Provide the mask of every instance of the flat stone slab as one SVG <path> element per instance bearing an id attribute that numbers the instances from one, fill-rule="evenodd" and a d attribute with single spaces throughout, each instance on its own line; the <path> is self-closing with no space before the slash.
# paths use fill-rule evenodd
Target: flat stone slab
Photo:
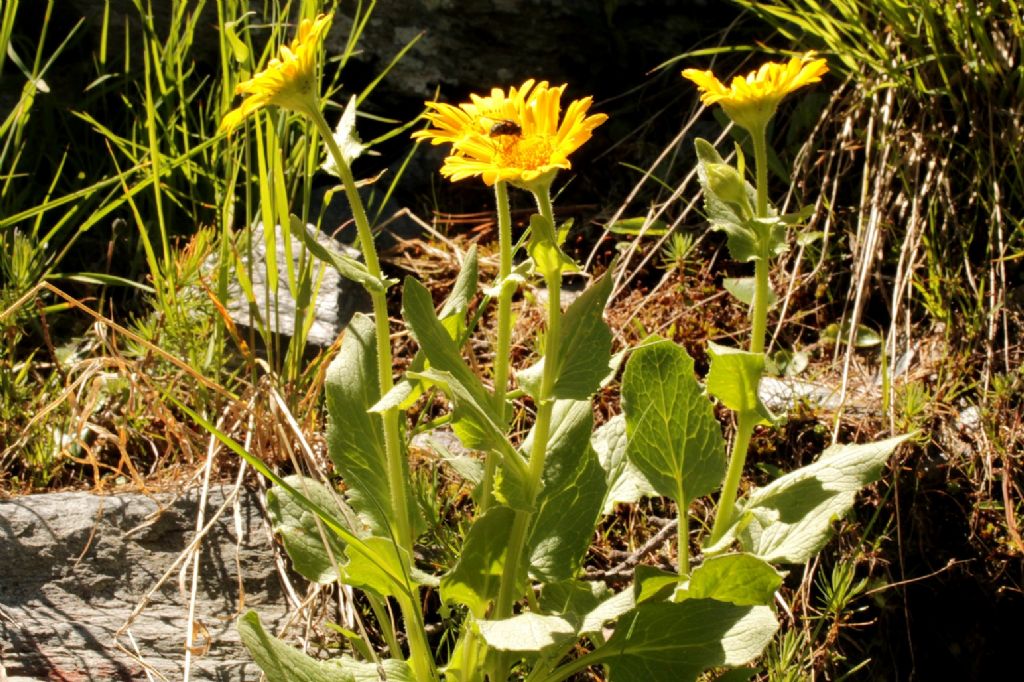
<path id="1" fill-rule="evenodd" d="M 304 320 L 298 318 L 298 305 L 289 287 L 285 234 L 280 225 L 275 226 L 273 242 L 278 272 L 276 287 L 272 287 L 267 262 L 268 246 L 263 224 L 258 224 L 254 229 L 241 235 L 238 243 L 240 262 L 239 266 L 246 269 L 246 277 L 251 283 L 255 301 L 250 305 L 237 278 L 230 281 L 225 306 L 229 315 L 236 324 L 257 329 L 264 328 L 291 339 L 304 324 Z M 366 307 L 367 298 L 361 286 L 343 278 L 337 270 L 308 253 L 297 238 L 289 236 L 292 267 L 296 272 L 300 269 L 302 260 L 308 258 L 313 262 L 312 278 L 315 286 L 310 303 L 312 315 L 305 338 L 307 346 L 326 347 L 334 343 L 344 327 L 355 312 Z M 359 252 L 337 241 L 309 225 L 304 228 L 328 251 L 356 259 L 362 258 Z M 214 253 L 208 261 L 211 270 L 215 268 L 218 256 Z"/>
<path id="2" fill-rule="evenodd" d="M 180 495 L 57 493 L 0 500 L 0 680 L 182 680 L 184 676 L 186 629 L 192 570 L 190 559 L 180 582 L 181 554 L 195 536 L 199 490 Z M 254 607 L 272 632 L 283 622 L 285 599 L 268 534 L 254 492 L 243 491 L 210 528 L 201 544 L 191 680 L 258 680 L 259 671 L 240 642 L 234 624 L 239 612 Z M 230 496 L 231 488 L 211 488 L 206 507 L 207 523 Z"/>

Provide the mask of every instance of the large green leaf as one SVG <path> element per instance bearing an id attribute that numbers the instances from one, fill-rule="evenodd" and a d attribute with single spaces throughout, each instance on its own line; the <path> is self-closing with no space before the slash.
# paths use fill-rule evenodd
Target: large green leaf
<path id="1" fill-rule="evenodd" d="M 454 602 L 467 606 L 477 618 L 484 618 L 491 601 L 497 598 L 509 543 L 510 533 L 515 514 L 514 510 L 503 506 L 493 506 L 475 520 L 466 537 L 459 560 L 451 571 L 441 578 L 440 591 L 442 600 L 446 603 Z"/>
<path id="2" fill-rule="evenodd" d="M 586 400 L 600 387 L 601 382 L 608 373 L 612 335 L 603 317 L 604 309 L 612 290 L 613 283 L 611 267 L 569 305 L 562 320 L 560 338 L 556 357 L 559 364 L 552 396 L 559 399 Z"/>
<path id="3" fill-rule="evenodd" d="M 352 682 L 379 682 L 383 679 L 389 682 L 417 682 L 412 669 L 406 661 L 391 659 L 382 660 L 378 663 L 369 661 L 357 661 L 344 655 L 338 661 L 339 669 L 345 674 L 351 675 Z"/>
<path id="4" fill-rule="evenodd" d="M 503 467 L 499 470 L 500 480 L 495 492 L 502 502 L 517 509 L 526 510 L 532 509 L 532 501 L 526 499 L 525 482 L 527 475 L 527 463 L 509 441 L 496 420 L 490 400 L 481 403 L 452 374 L 433 369 L 429 369 L 413 377 L 435 386 L 447 394 L 452 402 L 452 414 L 453 430 L 466 448 L 497 453 L 501 458 Z"/>
<path id="5" fill-rule="evenodd" d="M 452 318 L 459 318 L 463 320 L 476 293 L 478 281 L 478 265 L 477 248 L 474 244 L 467 253 L 455 282 L 438 314 L 439 319 L 443 321 Z"/>
<path id="6" fill-rule="evenodd" d="M 557 343 L 551 357 L 545 357 L 531 367 L 518 373 L 519 384 L 534 397 L 538 396 L 541 377 L 546 363 L 556 363 L 555 378 L 551 397 L 559 399 L 586 400 L 600 387 L 601 383 L 609 373 L 609 366 L 612 335 L 603 318 L 603 312 L 612 288 L 611 267 L 609 270 L 578 296 L 568 308 L 562 318 Z M 557 301 L 551 301 L 548 305 L 557 305 Z"/>
<path id="7" fill-rule="evenodd" d="M 742 277 L 740 278 L 724 278 L 722 283 L 724 288 L 732 295 L 743 303 L 749 306 L 753 304 L 756 285 L 756 281 L 754 277 Z M 768 304 L 770 310 L 778 301 L 777 295 L 769 286 L 768 291 Z"/>
<path id="8" fill-rule="evenodd" d="M 591 444 L 597 455 L 599 463 L 605 473 L 606 491 L 601 510 L 602 514 L 612 514 L 617 503 L 635 503 L 643 497 L 656 495 L 656 492 L 637 467 L 630 462 L 627 456 L 626 422 L 624 415 L 620 414 L 612 418 L 592 433 Z"/>
<path id="9" fill-rule="evenodd" d="M 606 645 L 597 650 L 595 658 L 610 666 L 612 679 L 618 682 L 685 682 L 696 680 L 701 673 L 712 667 L 740 665 L 758 656 L 772 639 L 778 624 L 771 609 L 764 606 L 739 606 L 707 599 L 694 599 L 678 603 L 646 602 L 619 620 L 614 633 Z"/>
<path id="10" fill-rule="evenodd" d="M 348 324 L 339 353 L 328 368 L 325 380 L 325 396 L 328 415 L 327 432 L 328 452 L 337 471 L 342 474 L 348 490 L 349 500 L 374 535 L 389 535 L 392 521 L 392 498 L 387 476 L 387 461 L 381 416 L 367 412 L 380 398 L 377 364 L 375 327 L 373 321 L 365 315 L 356 314 Z M 416 508 L 410 502 L 407 508 Z"/>
<path id="11" fill-rule="evenodd" d="M 627 455 L 659 494 L 673 498 L 683 509 L 695 498 L 712 492 L 721 481 L 726 467 L 725 444 L 709 400 L 694 377 L 693 361 L 683 348 L 667 340 L 659 340 L 635 350 L 627 364 L 622 383 L 622 399 L 627 431 Z"/>
<path id="12" fill-rule="evenodd" d="M 281 534 L 293 566 L 305 579 L 326 585 L 339 579 L 347 585 L 364 590 L 369 590 L 386 597 L 412 593 L 413 581 L 399 578 L 406 575 L 410 564 L 409 556 L 397 547 L 391 538 L 363 537 L 359 539 L 359 552 L 346 552 L 346 544 L 324 523 L 322 536 L 317 526 L 318 517 L 309 510 L 309 503 L 324 509 L 337 509 L 335 499 L 324 485 L 304 476 L 288 476 L 285 480 L 297 494 L 305 496 L 305 506 L 286 488 L 273 486 L 267 494 L 267 508 L 274 531 Z M 339 577 L 336 567 L 342 572 Z"/>
<path id="13" fill-rule="evenodd" d="M 266 632 L 255 611 L 249 611 L 238 619 L 237 625 L 241 640 L 265 675 L 268 682 L 295 682 L 299 680 L 306 682 L 354 682 L 352 675 L 344 675 L 338 663 L 334 661 L 318 661 Z"/>
<path id="14" fill-rule="evenodd" d="M 539 652 L 549 647 L 555 646 L 576 638 L 576 630 L 574 624 L 560 616 L 526 612 L 507 619 L 492 621 L 478 621 L 479 631 L 488 645 L 497 650 L 521 652 Z"/>
<path id="15" fill-rule="evenodd" d="M 770 564 L 750 554 L 732 553 L 709 558 L 700 566 L 693 570 L 687 583 L 676 590 L 672 600 L 679 602 L 688 599 L 709 598 L 742 606 L 771 605 L 776 590 L 782 584 L 782 577 Z"/>
<path id="16" fill-rule="evenodd" d="M 322 584 L 327 584 L 339 579 L 335 565 L 343 563 L 345 543 L 324 526 L 322 536 L 317 524 L 318 517 L 299 504 L 293 496 L 283 488 L 273 487 L 267 492 L 267 508 L 274 532 L 281 535 L 286 550 L 296 571 L 308 580 Z M 285 481 L 316 504 L 325 509 L 337 509 L 335 498 L 325 486 L 311 478 L 294 475 L 286 477 Z"/>
<path id="17" fill-rule="evenodd" d="M 664 601 L 668 598 L 683 579 L 677 572 L 671 572 L 652 566 L 641 564 L 635 567 L 632 590 L 637 604 L 653 600 Z"/>
<path id="18" fill-rule="evenodd" d="M 435 313 L 430 292 L 417 280 L 408 276 L 404 281 L 403 298 L 403 316 L 429 362 L 431 368 L 450 374 L 480 408 L 486 411 L 495 423 L 499 421 L 491 408 L 490 395 L 477 376 L 462 358 L 458 344 Z"/>
<path id="19" fill-rule="evenodd" d="M 466 255 L 458 276 L 438 314 L 438 318 L 453 340 L 458 346 L 468 336 L 466 314 L 476 292 L 478 281 L 478 262 L 476 245 L 474 244 Z M 421 383 L 407 377 L 395 383 L 394 387 L 373 407 L 373 411 L 380 412 L 393 408 L 407 409 L 423 394 Z M 426 357 L 422 349 L 418 349 L 408 367 L 408 373 L 422 372 L 427 366 Z"/>
<path id="20" fill-rule="evenodd" d="M 738 413 L 747 412 L 759 415 L 763 421 L 771 421 L 771 415 L 760 399 L 758 389 L 760 380 L 764 370 L 765 358 L 764 353 L 753 353 L 708 342 L 708 353 L 710 360 L 710 367 L 707 379 L 707 389 L 710 394 L 717 398 L 728 408 Z"/>
<path id="21" fill-rule="evenodd" d="M 382 678 L 379 670 L 383 669 L 386 679 L 392 682 L 415 682 L 412 672 L 406 662 L 392 659 L 381 661 L 379 666 L 375 663 L 358 661 L 346 656 L 327 661 L 318 661 L 266 632 L 255 611 L 249 611 L 238 619 L 238 627 L 240 638 L 270 682 L 376 682 Z"/>
<path id="22" fill-rule="evenodd" d="M 342 568 L 342 582 L 357 588 L 374 592 L 382 596 L 396 596 L 415 592 L 413 579 L 409 578 L 404 585 L 396 585 L 394 576 L 406 576 L 411 572 L 410 558 L 406 552 L 397 546 L 392 538 L 376 537 L 363 538 L 363 543 L 373 553 L 371 557 L 364 553 L 349 553 L 349 559 Z"/>
<path id="23" fill-rule="evenodd" d="M 589 401 L 557 401 L 553 407 L 552 424 L 542 478 L 543 485 L 536 501 L 536 511 L 527 543 L 531 576 L 543 582 L 556 582 L 570 579 L 577 573 L 591 541 L 605 491 L 604 474 L 590 445 L 593 417 Z M 526 452 L 532 447 L 533 440 L 531 436 L 523 445 Z"/>
<path id="24" fill-rule="evenodd" d="M 530 218 L 530 240 L 527 248 L 536 269 L 546 280 L 560 277 L 563 272 L 570 271 L 575 271 L 579 269 L 575 262 L 560 249 L 568 229 L 557 230 L 555 225 L 542 215 L 536 214 Z"/>
<path id="25" fill-rule="evenodd" d="M 827 449 L 816 462 L 786 474 L 765 487 L 755 490 L 740 508 L 736 523 L 714 549 L 722 549 L 736 536 L 747 551 L 769 562 L 801 564 L 811 559 L 830 537 L 832 521 L 846 514 L 853 505 L 857 492 L 866 485 L 877 480 L 883 467 L 899 444 L 910 436 L 904 435 L 877 442 L 857 445 L 836 445 Z"/>
<path id="26" fill-rule="evenodd" d="M 578 630 L 580 635 L 600 632 L 607 623 L 615 620 L 635 607 L 635 600 L 632 590 L 627 589 L 607 598 L 585 615 L 583 621 Z"/>
<path id="27" fill-rule="evenodd" d="M 542 586 L 539 601 L 539 606 L 543 612 L 561 615 L 575 623 L 581 624 L 585 615 L 591 612 L 612 595 L 611 591 L 603 582 L 597 581 L 569 580 L 564 582 L 552 583 L 547 583 Z"/>
<path id="28" fill-rule="evenodd" d="M 274 530 L 281 534 L 295 570 L 308 579 L 325 585 L 339 579 L 346 584 L 385 596 L 406 594 L 412 591 L 411 580 L 402 586 L 396 583 L 395 577 L 407 575 L 410 564 L 408 556 L 396 546 L 392 538 L 376 537 L 361 537 L 360 542 L 362 551 L 347 553 L 345 543 L 323 523 L 318 524 L 318 517 L 289 490 L 276 486 L 268 492 L 268 510 Z M 335 498 L 324 486 L 312 479 L 300 476 L 289 476 L 284 481 L 310 502 L 324 509 L 337 509 Z M 317 525 L 323 526 L 322 536 Z"/>

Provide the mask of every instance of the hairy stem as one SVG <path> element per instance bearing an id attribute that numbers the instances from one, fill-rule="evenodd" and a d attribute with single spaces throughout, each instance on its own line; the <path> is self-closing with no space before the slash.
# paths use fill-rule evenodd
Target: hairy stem
<path id="1" fill-rule="evenodd" d="M 392 494 L 393 520 L 395 524 L 394 534 L 399 545 L 411 553 L 412 547 L 412 524 L 407 502 L 409 498 L 398 430 L 398 410 L 393 408 L 383 412 L 385 444 L 389 485 Z M 314 120 L 337 166 L 355 221 L 362 254 L 368 271 L 373 277 L 381 279 L 382 275 L 372 233 L 361 198 L 358 193 L 352 173 L 323 117 L 317 112 Z M 377 369 L 380 394 L 385 395 L 393 386 L 392 363 L 389 322 L 386 299 L 384 291 L 370 289 L 376 331 Z"/>
<path id="2" fill-rule="evenodd" d="M 493 365 L 494 401 L 501 426 L 506 426 L 506 410 L 507 388 L 510 366 L 511 326 L 512 326 L 511 303 L 514 288 L 506 285 L 505 279 L 511 274 L 513 251 L 511 232 L 511 217 L 508 194 L 507 183 L 499 180 L 495 185 L 495 192 L 499 238 L 500 259 L 497 283 L 499 287 L 498 302 L 497 337 Z M 480 499 L 480 512 L 485 511 L 490 505 L 492 497 L 493 479 L 497 461 L 497 453 L 487 452 L 485 460 L 485 467 Z"/>
<path id="3" fill-rule="evenodd" d="M 410 559 L 413 555 L 412 515 L 408 503 L 410 496 L 399 432 L 399 411 L 393 407 L 381 415 L 384 430 L 387 476 L 391 493 L 393 532 L 394 539 Z M 377 279 L 383 278 L 371 228 L 351 170 L 340 150 L 329 127 L 318 108 L 312 106 L 306 113 L 315 124 L 337 167 L 354 219 L 362 253 L 368 272 Z M 410 649 L 410 661 L 418 680 L 436 680 L 437 675 L 418 604 L 412 592 L 408 597 L 399 599 Z M 386 297 L 384 290 L 368 289 L 371 299 L 375 323 L 378 379 L 380 392 L 383 396 L 394 386 L 389 321 Z M 406 574 L 411 575 L 411 567 L 406 567 Z"/>
<path id="4" fill-rule="evenodd" d="M 503 284 L 512 271 L 513 248 L 511 233 L 511 216 L 506 182 L 499 181 L 495 185 L 499 237 L 500 259 L 498 281 L 501 286 L 498 303 L 498 331 L 494 365 L 494 394 L 496 406 L 503 424 L 505 416 L 505 402 L 510 362 L 511 320 L 511 300 L 514 288 Z"/>
<path id="5" fill-rule="evenodd" d="M 547 451 L 554 401 L 551 396 L 556 378 L 558 342 L 561 324 L 560 292 L 561 278 L 559 273 L 545 279 L 548 291 L 547 312 L 547 327 L 545 331 L 544 364 L 539 391 L 536 397 L 537 413 L 532 435 L 533 440 L 529 460 L 525 491 L 527 506 L 532 507 L 540 487 Z M 494 614 L 495 620 L 511 617 L 516 602 L 522 595 L 516 591 L 524 549 L 533 513 L 529 511 L 516 511 L 512 527 Z M 540 214 L 554 225 L 553 210 L 547 188 L 534 191 Z M 491 679 L 498 680 L 507 678 L 507 667 L 504 656 L 497 656 L 498 661 L 492 666 Z"/>
<path id="6" fill-rule="evenodd" d="M 738 414 L 736 434 L 710 539 L 711 545 L 720 540 L 732 522 L 739 485 L 753 430 L 759 418 L 756 412 L 746 411 Z M 767 324 L 768 303 L 770 294 L 769 272 L 771 255 L 765 243 L 766 239 L 762 237 L 755 265 L 755 289 L 751 309 L 752 326 L 751 330 L 750 353 L 764 353 Z M 750 131 L 755 151 L 756 181 L 756 210 L 758 218 L 768 218 L 767 177 L 767 150 L 765 125 Z"/>
<path id="7" fill-rule="evenodd" d="M 677 545 L 678 565 L 677 569 L 679 577 L 689 576 L 689 526 L 688 511 L 685 500 L 685 492 L 680 484 L 676 499 L 678 520 L 677 527 Z"/>
<path id="8" fill-rule="evenodd" d="M 756 412 L 752 411 L 739 412 L 736 433 L 725 479 L 709 542 L 709 546 L 719 541 L 732 522 L 739 485 L 753 429 L 759 418 Z"/>
<path id="9" fill-rule="evenodd" d="M 751 312 L 752 324 L 750 346 L 750 351 L 756 353 L 764 352 L 767 323 L 768 301 L 770 293 L 769 274 L 769 259 L 770 255 L 762 244 L 759 255 L 755 262 L 755 289 Z M 768 169 L 765 126 L 751 131 L 755 154 L 756 180 L 756 209 L 758 218 L 768 218 L 767 179 Z"/>

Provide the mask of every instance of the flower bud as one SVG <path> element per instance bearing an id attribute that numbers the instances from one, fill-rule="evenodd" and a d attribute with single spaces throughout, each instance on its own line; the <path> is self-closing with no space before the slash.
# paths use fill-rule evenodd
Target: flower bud
<path id="1" fill-rule="evenodd" d="M 735 205 L 739 207 L 744 216 L 752 215 L 749 198 L 744 180 L 736 169 L 727 164 L 719 163 L 709 163 L 705 165 L 708 188 L 715 197 L 723 202 Z"/>

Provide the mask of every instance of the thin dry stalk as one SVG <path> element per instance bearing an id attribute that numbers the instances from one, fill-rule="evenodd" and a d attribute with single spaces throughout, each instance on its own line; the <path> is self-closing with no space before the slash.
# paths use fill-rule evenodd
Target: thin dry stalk
<path id="1" fill-rule="evenodd" d="M 191 582 L 189 591 L 188 606 L 188 612 L 185 628 L 185 639 L 184 682 L 189 682 L 191 671 L 195 632 L 195 611 L 199 580 L 199 567 L 201 553 L 197 544 L 197 551 L 193 552 L 192 561 Z M 220 441 L 211 433 L 208 439 L 206 458 L 202 468 L 202 482 L 200 488 L 200 495 L 196 511 L 196 530 L 197 536 L 204 524 L 211 474 L 215 458 L 220 448 Z M 218 421 L 217 425 L 218 429 L 222 428 L 224 423 L 224 415 Z M 179 577 L 179 581 L 183 582 L 185 568 L 187 564 L 183 564 L 182 573 Z"/>
<path id="2" fill-rule="evenodd" d="M 832 437 L 833 444 L 838 442 L 842 413 L 849 387 L 850 372 L 856 350 L 856 340 L 867 293 L 867 284 L 880 249 L 882 208 L 885 191 L 892 173 L 890 163 L 894 135 L 892 113 L 894 101 L 894 89 L 887 89 L 883 103 L 879 107 L 876 94 L 872 96 L 872 105 L 867 136 L 864 180 L 858 214 L 857 232 L 853 244 L 854 261 L 857 273 L 850 316 L 843 316 L 848 325 L 848 330 L 839 397 L 840 405 L 835 416 Z M 870 160 L 876 124 L 878 128 L 880 149 L 872 167 Z M 873 178 L 874 184 L 869 189 L 869 183 Z M 841 346 L 838 342 L 836 348 L 837 354 Z"/>

